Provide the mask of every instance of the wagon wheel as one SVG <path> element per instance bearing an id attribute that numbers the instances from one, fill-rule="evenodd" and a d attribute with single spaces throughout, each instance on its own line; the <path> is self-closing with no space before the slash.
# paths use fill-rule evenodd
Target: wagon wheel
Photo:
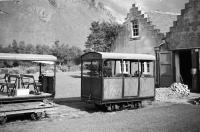
<path id="1" fill-rule="evenodd" d="M 37 117 L 37 120 L 41 120 L 42 118 L 43 112 L 38 112 L 36 113 Z"/>
<path id="2" fill-rule="evenodd" d="M 43 114 L 41 113 L 43 112 L 37 112 L 35 113 L 31 113 L 31 115 L 30 115 L 32 120 L 41 120 Z"/>
<path id="3" fill-rule="evenodd" d="M 123 110 L 123 104 L 119 104 L 119 110 Z"/>
<path id="4" fill-rule="evenodd" d="M 134 102 L 131 102 L 130 107 L 130 109 L 134 109 L 135 107 Z"/>
<path id="5" fill-rule="evenodd" d="M 119 111 L 120 110 L 120 106 L 118 104 L 114 104 L 116 105 L 114 106 L 116 111 Z"/>
<path id="6" fill-rule="evenodd" d="M 140 101 L 139 104 L 139 108 L 140 108 L 144 107 L 142 105 L 142 101 Z"/>
<path id="7" fill-rule="evenodd" d="M 111 104 L 111 112 L 114 111 L 115 111 L 115 104 Z"/>
<path id="8" fill-rule="evenodd" d="M 106 106 L 106 110 L 110 112 L 112 112 L 112 108 L 111 104 L 109 105 L 104 105 Z"/>
<path id="9" fill-rule="evenodd" d="M 136 103 L 135 101 L 135 108 L 142 108 L 142 102 L 141 101 L 137 101 Z"/>
<path id="10" fill-rule="evenodd" d="M 48 117 L 48 113 L 47 115 L 46 111 L 43 112 L 43 117 L 46 118 Z"/>
<path id="11" fill-rule="evenodd" d="M 31 115 L 30 115 L 32 120 L 37 120 L 37 116 L 36 113 L 31 113 Z"/>
<path id="12" fill-rule="evenodd" d="M 0 116 L 0 124 L 3 125 L 6 123 L 7 119 L 7 117 L 5 116 Z"/>

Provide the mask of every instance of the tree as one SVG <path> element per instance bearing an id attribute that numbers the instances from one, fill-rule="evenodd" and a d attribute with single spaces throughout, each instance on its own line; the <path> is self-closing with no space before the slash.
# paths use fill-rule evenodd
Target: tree
<path id="1" fill-rule="evenodd" d="M 26 46 L 24 41 L 20 41 L 19 44 L 18 49 L 19 53 L 26 53 Z"/>
<path id="2" fill-rule="evenodd" d="M 35 46 L 31 44 L 25 44 L 25 42 L 24 41 L 20 41 L 18 45 L 16 40 L 13 40 L 12 44 L 8 45 L 9 46 L 3 47 L 4 46 L 0 45 L 0 51 L 6 53 L 19 53 L 32 54 L 36 53 L 37 54 L 51 54 L 57 57 L 58 61 L 58 64 L 68 64 L 70 63 L 75 64 L 79 64 L 80 62 L 80 60 L 79 59 L 82 54 L 82 50 L 79 48 L 75 46 L 69 47 L 69 45 L 67 44 L 60 44 L 60 41 L 55 41 L 54 45 L 50 47 L 47 45 L 39 45 L 39 44 Z M 12 66 L 16 66 L 18 65 L 18 61 L 16 64 L 13 60 L 11 64 L 11 62 L 7 63 L 6 61 L 5 65 Z M 25 64 L 23 63 L 19 62 L 22 64 Z"/>
<path id="3" fill-rule="evenodd" d="M 0 45 L 0 52 L 3 52 L 4 49 L 1 43 Z"/>
<path id="4" fill-rule="evenodd" d="M 67 63 L 68 59 L 69 47 L 68 45 L 62 44 L 60 46 L 59 41 L 55 41 L 54 45 L 53 45 L 51 50 L 52 54 L 53 55 L 57 57 L 59 65 L 60 64 Z"/>
<path id="5" fill-rule="evenodd" d="M 25 51 L 27 54 L 31 54 L 35 53 L 35 47 L 31 44 L 27 44 L 25 50 Z"/>
<path id="6" fill-rule="evenodd" d="M 75 46 L 72 46 L 69 50 L 69 61 L 70 61 L 77 65 L 80 64 L 80 57 L 82 54 L 82 50 L 79 48 Z"/>
<path id="7" fill-rule="evenodd" d="M 36 45 L 36 49 L 35 47 L 36 51 L 36 53 L 39 54 L 50 54 L 50 47 L 47 45 L 38 45 L 40 44 Z"/>
<path id="8" fill-rule="evenodd" d="M 87 40 L 85 44 L 86 49 L 85 50 L 86 52 L 91 51 L 111 52 L 111 48 L 114 43 L 115 40 L 118 34 L 122 27 L 120 24 L 109 22 L 104 22 L 106 21 L 99 23 L 101 22 L 95 21 L 91 23 L 91 27 L 90 28 L 91 32 L 87 38 Z"/>
<path id="9" fill-rule="evenodd" d="M 19 53 L 18 45 L 16 40 L 13 40 L 12 45 L 11 46 L 14 53 Z"/>

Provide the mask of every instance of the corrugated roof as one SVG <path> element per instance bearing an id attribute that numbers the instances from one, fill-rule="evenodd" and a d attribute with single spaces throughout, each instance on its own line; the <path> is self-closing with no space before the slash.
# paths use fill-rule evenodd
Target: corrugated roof
<path id="1" fill-rule="evenodd" d="M 23 60 L 38 61 L 56 61 L 57 59 L 58 58 L 52 55 L 47 55 L 31 54 L 22 54 L 6 53 L 0 53 L 0 60 Z"/>
<path id="2" fill-rule="evenodd" d="M 155 56 L 147 54 L 136 54 L 120 53 L 116 53 L 100 52 L 91 52 L 87 53 L 83 55 L 82 54 L 82 59 L 85 60 L 90 60 L 91 58 L 96 59 L 117 59 L 132 60 L 155 60 Z"/>

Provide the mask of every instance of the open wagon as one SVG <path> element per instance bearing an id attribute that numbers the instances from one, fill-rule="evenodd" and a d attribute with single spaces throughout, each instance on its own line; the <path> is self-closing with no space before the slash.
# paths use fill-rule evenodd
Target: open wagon
<path id="1" fill-rule="evenodd" d="M 155 96 L 154 68 L 154 64 L 155 58 L 153 55 L 141 54 L 133 54 L 117 53 L 95 52 L 89 52 L 81 56 L 81 100 L 88 103 L 93 103 L 97 106 L 103 107 L 110 111 L 123 109 L 128 107 L 133 108 L 140 106 L 143 100 L 154 100 Z"/>
<path id="2" fill-rule="evenodd" d="M 19 70 L 14 72 L 12 68 L 0 68 L 1 75 L 0 86 L 0 123 L 5 123 L 7 116 L 11 115 L 20 114 L 25 114 L 30 113 L 32 117 L 36 119 L 40 118 L 42 111 L 46 111 L 44 110 L 53 106 L 46 100 L 52 100 L 55 95 L 56 63 L 57 59 L 55 56 L 50 55 L 28 54 L 20 54 L 4 53 L 0 53 L 0 60 L 1 64 L 8 63 L 15 63 L 15 62 L 28 65 L 29 67 L 31 66 L 38 71 L 37 74 L 33 73 L 24 73 Z M 40 102 L 45 100 L 45 103 L 43 102 Z M 43 65 L 45 68 L 44 70 Z M 36 67 L 39 66 L 39 68 Z"/>

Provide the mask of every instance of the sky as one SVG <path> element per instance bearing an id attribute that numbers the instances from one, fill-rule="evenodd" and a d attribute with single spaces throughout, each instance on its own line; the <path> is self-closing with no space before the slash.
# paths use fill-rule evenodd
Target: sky
<path id="1" fill-rule="evenodd" d="M 129 11 L 129 8 L 130 10 L 132 4 L 135 3 L 139 8 L 141 10 L 145 12 L 152 11 L 168 12 L 171 13 L 180 13 L 181 9 L 183 9 L 185 4 L 186 3 L 190 0 L 96 0 L 104 3 L 106 9 L 110 10 L 113 15 L 117 18 L 119 18 L 119 21 L 124 21 L 124 19 Z M 0 0 L 1 1 L 11 1 L 9 0 Z"/>
<path id="2" fill-rule="evenodd" d="M 185 3 L 186 3 L 190 0 L 99 0 L 105 3 L 106 8 L 110 10 L 114 15 L 119 17 L 119 18 L 123 19 L 127 16 L 126 15 L 131 7 L 131 6 L 134 2 L 139 8 L 141 10 L 145 12 L 152 11 L 168 12 L 173 13 L 180 13 L 181 9 L 184 9 Z"/>

